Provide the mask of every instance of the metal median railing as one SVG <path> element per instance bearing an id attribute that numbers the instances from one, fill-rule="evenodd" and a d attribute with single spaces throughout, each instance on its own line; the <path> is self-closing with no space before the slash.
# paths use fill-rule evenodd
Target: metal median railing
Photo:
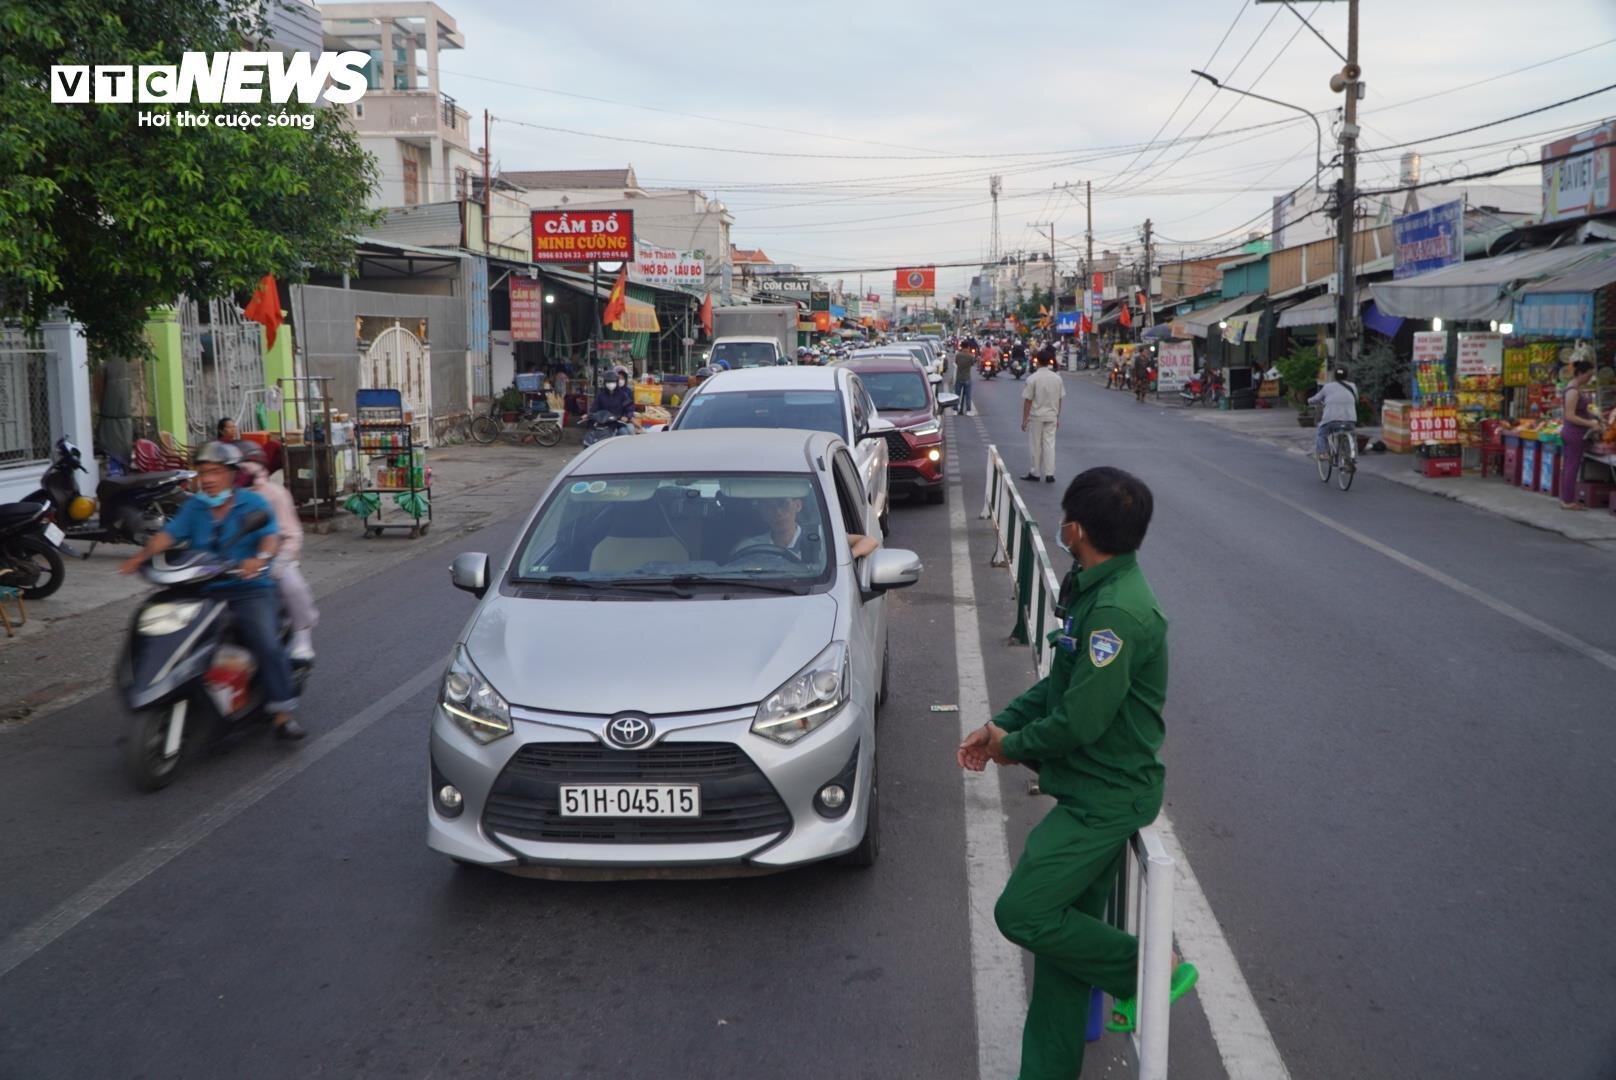
<path id="1" fill-rule="evenodd" d="M 1136 1029 L 1129 1038 L 1130 1052 L 1137 1080 L 1165 1080 L 1168 1074 L 1169 1007 L 1172 972 L 1174 862 L 1155 828 L 1147 826 L 1131 837 L 1126 849 L 1126 862 L 1109 909 L 1112 922 L 1138 937 L 1140 945 Z M 1034 648 L 1039 677 L 1048 675 L 1055 648 L 1048 639 L 1059 624 L 1057 610 L 1060 582 L 1035 521 L 995 445 L 988 445 L 986 491 L 981 518 L 992 521 L 996 544 L 992 565 L 1009 568 L 1017 617 L 1009 639 Z"/>

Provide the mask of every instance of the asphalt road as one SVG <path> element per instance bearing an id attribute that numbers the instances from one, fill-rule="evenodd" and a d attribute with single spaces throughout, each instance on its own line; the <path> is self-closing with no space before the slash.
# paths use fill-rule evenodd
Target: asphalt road
<path id="1" fill-rule="evenodd" d="M 448 587 L 440 549 L 323 599 L 319 662 L 305 707 L 312 738 L 297 747 L 248 740 L 152 797 L 132 793 L 117 767 L 121 715 L 105 693 L 0 737 L 0 955 L 26 956 L 0 979 L 0 1078 L 144 1076 L 972 1077 L 977 1062 L 960 777 L 951 760 L 960 717 L 929 708 L 956 700 L 948 508 L 914 506 L 894 512 L 891 544 L 917 549 L 928 567 L 919 587 L 893 595 L 893 697 L 881 724 L 883 854 L 871 871 L 824 867 L 731 882 L 549 883 L 457 869 L 424 847 L 425 740 L 432 687 L 375 709 L 442 663 L 472 601 Z M 1308 463 L 1071 377 L 1061 475 L 1104 461 L 1134 468 L 1157 492 L 1157 518 L 1142 558 L 1172 622 L 1168 812 L 1293 1077 L 1609 1077 L 1616 1059 L 1612 908 L 1616 735 L 1606 723 L 1616 672 L 1520 621 L 1550 622 L 1603 654 L 1616 653 L 1616 628 L 1596 599 L 1615 569 L 1608 555 L 1365 476 L 1347 495 L 1318 484 Z M 977 383 L 978 419 L 951 420 L 972 516 L 971 553 L 991 701 L 998 705 L 1029 679 L 1030 651 L 1006 646 L 1008 585 L 976 520 L 985 440 L 1023 466 L 1017 383 Z M 1224 1076 L 1208 1020 L 1193 996 L 1174 1011 L 1174 1076 Z M 1012 857 L 1046 802 L 1010 771 L 1001 778 Z M 1058 485 L 1023 485 L 1048 536 L 1057 520 Z M 467 545 L 500 551 L 516 528 L 507 518 Z M 1092 1054 L 1093 1075 L 1121 1075 L 1113 1038 Z"/>

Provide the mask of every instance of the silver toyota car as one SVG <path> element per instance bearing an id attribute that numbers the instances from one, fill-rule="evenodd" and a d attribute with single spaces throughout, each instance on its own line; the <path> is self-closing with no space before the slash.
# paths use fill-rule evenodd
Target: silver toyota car
<path id="1" fill-rule="evenodd" d="M 595 877 L 764 872 L 835 857 L 859 866 L 875 861 L 879 840 L 875 719 L 886 681 L 886 591 L 916 583 L 922 567 L 914 552 L 880 548 L 854 559 L 853 540 L 879 535 L 849 446 L 832 434 L 797 430 L 726 429 L 604 441 L 576 457 L 548 490 L 502 565 L 479 553 L 460 554 L 450 570 L 454 584 L 481 598 L 450 656 L 434 713 L 430 741 L 429 846 L 459 861 L 545 876 Z"/>

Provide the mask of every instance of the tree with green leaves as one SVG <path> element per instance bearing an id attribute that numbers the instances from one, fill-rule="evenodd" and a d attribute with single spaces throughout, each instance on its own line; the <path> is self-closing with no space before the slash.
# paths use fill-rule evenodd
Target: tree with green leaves
<path id="1" fill-rule="evenodd" d="M 312 113 L 313 127 L 141 126 L 142 111 L 280 114 L 281 105 L 52 104 L 49 83 L 51 65 L 175 64 L 183 52 L 246 49 L 267 38 L 267 3 L 255 0 L 0 0 L 0 201 L 0 317 L 37 321 L 59 307 L 85 325 L 93 356 L 134 356 L 144 348 L 142 330 L 148 311 L 181 295 L 244 297 L 265 273 L 300 281 L 309 266 L 338 270 L 352 261 L 352 236 L 372 219 L 365 206 L 378 174 L 339 108 L 287 105 L 286 113 Z"/>

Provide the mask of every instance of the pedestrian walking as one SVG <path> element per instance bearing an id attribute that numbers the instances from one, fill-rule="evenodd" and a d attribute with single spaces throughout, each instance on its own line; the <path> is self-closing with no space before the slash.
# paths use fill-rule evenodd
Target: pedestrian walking
<path id="1" fill-rule="evenodd" d="M 1584 391 L 1593 376 L 1594 363 L 1587 359 L 1577 359 L 1571 365 L 1571 376 L 1564 391 L 1560 491 L 1560 506 L 1568 510 L 1586 510 L 1578 500 L 1576 488 L 1580 479 L 1586 441 L 1590 434 L 1597 439 L 1604 430 L 1604 421 L 1596 408 L 1590 406 L 1590 395 Z"/>
<path id="2" fill-rule="evenodd" d="M 1057 425 L 1065 392 L 1063 382 L 1052 366 L 1040 361 L 1032 375 L 1028 377 L 1023 391 L 1022 430 L 1028 433 L 1030 465 L 1024 480 L 1037 481 L 1040 477 L 1049 484 L 1054 482 Z"/>
<path id="3" fill-rule="evenodd" d="M 972 411 L 972 385 L 973 373 L 976 361 L 976 354 L 968 348 L 963 348 L 955 352 L 953 360 L 955 372 L 953 386 L 954 392 L 959 399 L 956 408 L 957 414 L 963 415 Z"/>
<path id="4" fill-rule="evenodd" d="M 1136 1021 L 1137 938 L 1107 923 L 1103 915 L 1130 836 L 1154 820 L 1162 804 L 1165 769 L 1158 755 L 1166 734 L 1162 714 L 1168 682 L 1167 622 L 1136 560 L 1152 515 L 1153 495 L 1141 480 L 1115 467 L 1097 467 L 1078 474 L 1063 494 L 1058 543 L 1076 559 L 1061 588 L 1050 673 L 962 742 L 956 754 L 961 767 L 981 772 L 988 764 L 1027 763 L 1037 771 L 1040 789 L 1057 803 L 1029 835 L 1025 849 L 995 907 L 996 923 L 1006 938 L 1034 954 L 1033 986 L 1022 1038 L 1020 1080 L 1070 1080 L 1081 1072 L 1090 989 L 1097 986 L 1115 999 L 1109 1029 L 1131 1031 Z M 1194 965 L 1178 963 L 1173 973 L 1171 996 L 1174 1001 L 1193 986 L 1198 976 Z"/>

